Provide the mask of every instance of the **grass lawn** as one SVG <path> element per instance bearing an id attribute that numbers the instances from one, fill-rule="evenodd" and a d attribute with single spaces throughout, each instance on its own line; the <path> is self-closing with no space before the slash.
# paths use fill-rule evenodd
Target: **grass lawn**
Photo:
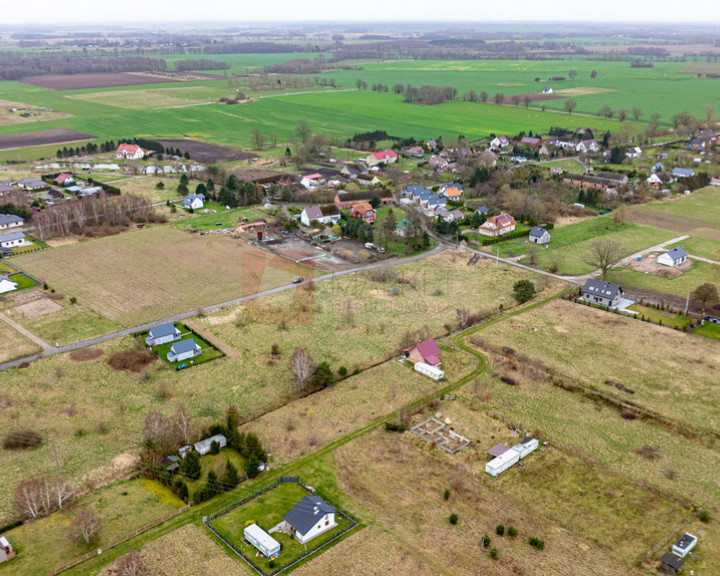
<path id="1" fill-rule="evenodd" d="M 95 310 L 80 303 L 72 304 L 63 301 L 63 309 L 32 318 L 16 316 L 15 320 L 52 345 L 57 343 L 61 346 L 99 336 L 121 329 L 119 324 L 103 316 Z"/>
<path id="2" fill-rule="evenodd" d="M 40 350 L 36 344 L 25 337 L 4 321 L 0 321 L 0 362 L 4 362 L 30 355 Z"/>
<path id="3" fill-rule="evenodd" d="M 9 272 L 12 274 L 17 272 L 17 270 L 13 267 L 7 263 L 1 260 L 0 261 L 0 272 Z"/>
<path id="4" fill-rule="evenodd" d="M 159 518 L 183 506 L 182 502 L 158 482 L 144 479 L 139 479 L 117 483 L 100 489 L 80 498 L 75 508 L 57 512 L 48 517 L 29 522 L 4 534 L 18 551 L 18 557 L 0 569 L 3 575 L 41 576 L 81 555 L 98 548 L 103 548 L 134 530 Z M 99 542 L 90 545 L 68 540 L 68 529 L 76 510 L 91 508 L 103 519 Z"/>
<path id="5" fill-rule="evenodd" d="M 265 557 L 256 557 L 257 550 L 244 542 L 243 531 L 248 521 L 254 521 L 263 529 L 267 531 L 282 521 L 286 513 L 298 502 L 309 493 L 296 483 L 284 483 L 212 522 L 213 526 L 229 541 L 251 559 L 262 572 L 267 574 L 293 562 L 307 552 L 318 548 L 350 526 L 349 521 L 336 513 L 335 520 L 338 526 L 312 539 L 305 547 L 281 531 L 271 534 L 281 545 L 281 555 L 273 561 L 275 568 L 270 568 L 268 561 Z"/>
<path id="6" fill-rule="evenodd" d="M 224 355 L 221 352 L 201 337 L 191 331 L 184 325 L 176 322 L 175 325 L 181 332 L 181 340 L 185 340 L 191 338 L 202 348 L 202 353 L 196 357 L 180 361 L 170 361 L 167 356 L 174 342 L 159 345 L 152 348 L 156 355 L 170 366 L 177 369 L 184 365 L 187 367 L 192 367 L 215 359 Z M 146 331 L 136 335 L 143 344 L 145 337 L 149 333 Z"/>
<path id="7" fill-rule="evenodd" d="M 657 309 L 637 304 L 633 304 L 628 309 L 639 313 L 637 316 L 639 318 L 644 317 L 650 321 L 657 324 L 679 329 L 683 329 L 691 324 L 692 320 L 688 317 L 680 314 L 667 313 Z"/>
<path id="8" fill-rule="evenodd" d="M 720 325 L 708 322 L 698 327 L 693 331 L 694 334 L 698 334 L 705 337 L 717 340 L 720 340 Z"/>
<path id="9" fill-rule="evenodd" d="M 668 278 L 645 273 L 624 267 L 611 270 L 608 275 L 608 280 L 619 285 L 651 290 L 662 293 L 685 297 L 703 283 L 716 283 L 720 274 L 720 267 L 715 265 L 700 261 L 692 261 L 692 268 L 677 277 Z"/>
<path id="10" fill-rule="evenodd" d="M 225 206 L 218 204 L 207 202 L 203 209 L 212 209 L 217 211 L 216 213 L 202 214 L 200 210 L 196 211 L 194 215 L 177 223 L 173 223 L 173 226 L 180 229 L 194 229 L 203 231 L 208 230 L 220 230 L 226 228 L 236 228 L 241 222 L 243 218 L 247 218 L 250 222 L 268 218 L 268 213 L 264 210 L 258 207 L 248 207 L 226 210 Z M 222 222 L 220 226 L 216 225 L 217 222 Z"/>
<path id="11" fill-rule="evenodd" d="M 551 168 L 562 168 L 564 173 L 579 174 L 585 174 L 585 170 L 577 160 L 567 159 L 562 159 L 560 160 L 555 160 L 541 163 L 540 166 L 549 170 Z"/>
<path id="12" fill-rule="evenodd" d="M 152 203 L 163 202 L 170 200 L 176 200 L 182 196 L 177 192 L 178 180 L 149 176 L 138 176 L 129 178 L 115 182 L 112 185 L 120 189 L 123 194 L 133 194 L 148 198 Z M 156 186 L 161 181 L 164 185 L 164 189 L 157 189 Z M 194 191 L 195 181 L 192 181 L 188 188 Z"/>
<path id="13" fill-rule="evenodd" d="M 13 255 L 18 255 L 30 252 L 33 252 L 43 248 L 47 248 L 48 244 L 36 238 L 30 236 L 26 234 L 25 240 L 31 244 L 19 247 L 12 247 Z"/>
<path id="14" fill-rule="evenodd" d="M 15 291 L 23 290 L 24 289 L 33 287 L 38 286 L 38 282 L 28 276 L 24 274 L 17 274 L 9 278 L 13 281 L 18 284 L 18 285 Z"/>

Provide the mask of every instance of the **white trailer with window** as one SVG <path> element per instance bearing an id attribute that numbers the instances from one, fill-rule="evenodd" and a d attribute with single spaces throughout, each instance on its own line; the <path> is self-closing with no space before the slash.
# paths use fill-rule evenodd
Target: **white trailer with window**
<path id="1" fill-rule="evenodd" d="M 538 440 L 534 438 L 528 436 L 520 443 L 512 447 L 512 449 L 518 452 L 520 456 L 520 459 L 524 458 L 532 452 L 538 448 L 539 444 Z"/>
<path id="2" fill-rule="evenodd" d="M 426 363 L 422 362 L 416 362 L 414 366 L 415 371 L 428 377 L 436 381 L 438 381 L 444 378 L 444 371 L 436 367 Z"/>
<path id="3" fill-rule="evenodd" d="M 486 473 L 493 477 L 496 477 L 503 472 L 515 464 L 520 461 L 520 453 L 513 449 L 511 449 L 495 458 L 487 463 L 485 469 Z"/>
<path id="4" fill-rule="evenodd" d="M 251 524 L 244 529 L 244 537 L 249 543 L 260 551 L 264 555 L 269 558 L 274 558 L 280 554 L 281 546 L 276 540 L 256 524 Z"/>

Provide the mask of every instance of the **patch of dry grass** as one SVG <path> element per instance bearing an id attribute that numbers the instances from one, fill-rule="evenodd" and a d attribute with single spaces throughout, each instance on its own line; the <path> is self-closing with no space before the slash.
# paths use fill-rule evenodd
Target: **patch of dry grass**
<path id="1" fill-rule="evenodd" d="M 40 348 L 33 342 L 18 332 L 12 326 L 0 319 L 0 362 L 6 362 L 17 358 L 21 358 L 40 351 Z"/>

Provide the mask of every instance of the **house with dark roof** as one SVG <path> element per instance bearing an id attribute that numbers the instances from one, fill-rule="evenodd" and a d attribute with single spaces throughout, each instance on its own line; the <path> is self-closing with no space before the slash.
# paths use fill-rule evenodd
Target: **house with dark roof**
<path id="1" fill-rule="evenodd" d="M 195 342 L 193 338 L 187 339 L 172 343 L 170 350 L 167 354 L 168 361 L 173 362 L 178 362 L 198 356 L 202 354 L 202 348 Z"/>
<path id="2" fill-rule="evenodd" d="M 412 363 L 423 362 L 435 366 L 441 364 L 440 355 L 440 350 L 434 339 L 430 338 L 413 345 L 402 350 L 405 357 Z"/>
<path id="3" fill-rule="evenodd" d="M 284 529 L 295 537 L 294 538 L 303 545 L 323 533 L 337 526 L 335 519 L 336 510 L 321 498 L 314 495 L 308 495 L 301 499 L 284 517 Z"/>
<path id="4" fill-rule="evenodd" d="M 336 205 L 326 205 L 324 206 L 311 206 L 305 207 L 301 213 L 300 218 L 301 222 L 306 226 L 310 226 L 312 222 L 316 221 L 321 224 L 326 224 L 331 225 L 340 221 L 341 217 L 340 211 Z"/>
<path id="5" fill-rule="evenodd" d="M 18 181 L 17 184 L 19 187 L 25 190 L 32 191 L 48 188 L 49 184 L 42 180 L 32 177 L 27 177 Z"/>
<path id="6" fill-rule="evenodd" d="M 181 331 L 172 323 L 170 323 L 152 328 L 148 331 L 148 335 L 145 339 L 145 343 L 150 347 L 175 341 L 181 339 Z"/>
<path id="7" fill-rule="evenodd" d="M 390 192 L 379 190 L 376 191 L 356 192 L 347 192 L 341 191 L 337 193 L 334 199 L 334 204 L 341 210 L 351 209 L 353 204 L 360 202 L 370 202 L 376 194 L 380 196 L 381 201 L 381 205 L 391 205 L 394 201 Z"/>
<path id="8" fill-rule="evenodd" d="M 582 289 L 582 295 L 580 299 L 589 302 L 603 306 L 610 307 L 617 305 L 624 296 L 624 292 L 621 286 L 611 283 L 605 282 L 591 278 L 587 279 Z"/>
<path id="9" fill-rule="evenodd" d="M 172 455 L 166 457 L 161 460 L 161 465 L 170 475 L 174 475 L 179 472 L 180 466 L 180 461 L 178 456 Z"/>
<path id="10" fill-rule="evenodd" d="M 22 226 L 24 223 L 24 219 L 18 216 L 11 214 L 0 214 L 0 230 L 6 230 Z"/>
<path id="11" fill-rule="evenodd" d="M 205 198 L 204 194 L 189 194 L 183 201 L 183 206 L 187 209 L 191 209 L 195 210 L 203 208 L 204 204 Z"/>
<path id="12" fill-rule="evenodd" d="M 420 194 L 425 191 L 424 186 L 420 185 L 410 185 L 405 188 L 402 195 L 409 198 L 413 198 L 416 193 L 419 195 Z"/>
<path id="13" fill-rule="evenodd" d="M 693 169 L 676 167 L 673 169 L 672 176 L 674 178 L 682 178 L 691 177 L 695 175 L 695 171 Z"/>
<path id="14" fill-rule="evenodd" d="M 673 267 L 679 266 L 687 261 L 687 254 L 682 247 L 677 247 L 657 256 L 657 263 L 663 265 Z"/>
<path id="15" fill-rule="evenodd" d="M 551 240 L 551 235 L 546 229 L 536 226 L 531 229 L 529 236 L 529 241 L 538 244 L 548 244 Z"/>
<path id="16" fill-rule="evenodd" d="M 659 570 L 660 573 L 668 575 L 673 575 L 679 573 L 686 561 L 675 554 L 666 551 L 660 559 L 661 566 Z"/>
<path id="17" fill-rule="evenodd" d="M 500 215 L 486 219 L 486 222 L 479 226 L 478 229 L 479 234 L 487 236 L 496 237 L 508 234 L 515 230 L 516 222 L 513 217 L 506 213 L 501 213 Z"/>
<path id="18" fill-rule="evenodd" d="M 25 239 L 25 234 L 19 231 L 15 231 L 0 235 L 0 248 L 10 248 L 24 246 L 29 244 Z"/>
<path id="19" fill-rule="evenodd" d="M 542 142 L 540 138 L 532 137 L 524 137 L 520 140 L 520 144 L 525 146 L 534 147 L 538 147 L 540 146 Z"/>

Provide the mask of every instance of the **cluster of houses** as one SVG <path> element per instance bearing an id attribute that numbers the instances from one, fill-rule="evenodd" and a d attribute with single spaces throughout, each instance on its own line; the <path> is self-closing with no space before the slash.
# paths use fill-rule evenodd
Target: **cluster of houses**
<path id="1" fill-rule="evenodd" d="M 660 572 L 666 574 L 674 575 L 681 571 L 684 565 L 686 556 L 694 549 L 698 541 L 698 537 L 689 533 L 684 533 L 682 537 L 672 546 L 671 552 L 664 553 L 660 560 Z"/>
<path id="2" fill-rule="evenodd" d="M 301 176 L 299 182 L 306 190 L 313 191 L 328 188 L 334 189 L 345 183 L 353 181 L 361 185 L 374 186 L 381 183 L 377 176 L 381 174 L 381 167 L 397 162 L 399 155 L 391 149 L 372 153 L 365 157 L 346 163 L 339 172 L 332 170 L 318 171 Z M 331 159 L 332 164 L 338 161 Z"/>
<path id="3" fill-rule="evenodd" d="M 309 495 L 304 497 L 298 502 L 286 513 L 281 522 L 266 532 L 258 524 L 253 522 L 244 528 L 243 536 L 247 543 L 257 549 L 261 555 L 273 560 L 281 554 L 281 545 L 271 534 L 277 532 L 283 532 L 301 544 L 306 545 L 315 538 L 337 526 L 335 517 L 336 509 L 317 495 Z"/>
<path id="4" fill-rule="evenodd" d="M 462 204 L 464 192 L 462 186 L 458 183 L 450 183 L 442 185 L 436 192 L 427 189 L 421 185 L 414 185 L 406 187 L 403 193 L 405 201 L 414 203 L 420 206 L 428 217 L 440 217 L 447 222 L 460 221 L 465 218 L 465 214 L 458 208 L 451 209 Z"/>
<path id="5" fill-rule="evenodd" d="M 153 347 L 164 344 L 171 343 L 170 351 L 166 354 L 168 362 L 180 362 L 185 360 L 189 360 L 202 354 L 202 348 L 195 341 L 193 337 L 182 339 L 182 332 L 176 327 L 174 323 L 169 323 L 157 327 L 151 328 L 145 338 L 145 342 L 148 346 Z"/>
<path id="6" fill-rule="evenodd" d="M 0 255 L 6 256 L 13 254 L 11 249 L 30 245 L 33 243 L 26 239 L 26 235 L 21 229 L 26 221 L 23 218 L 12 214 L 0 214 Z M 6 291 L 11 290 L 6 287 Z M 0 292 L 4 291 L 0 289 Z"/>
<path id="7" fill-rule="evenodd" d="M 341 220 L 341 210 L 349 210 L 351 218 L 357 219 L 369 224 L 374 222 L 378 211 L 372 206 L 371 202 L 376 195 L 380 198 L 380 205 L 392 205 L 394 200 L 390 193 L 382 191 L 378 192 L 351 192 L 339 191 L 335 196 L 333 204 L 323 205 L 316 205 L 305 207 L 298 217 L 303 225 L 309 226 L 314 222 L 320 224 L 332 226 Z"/>

